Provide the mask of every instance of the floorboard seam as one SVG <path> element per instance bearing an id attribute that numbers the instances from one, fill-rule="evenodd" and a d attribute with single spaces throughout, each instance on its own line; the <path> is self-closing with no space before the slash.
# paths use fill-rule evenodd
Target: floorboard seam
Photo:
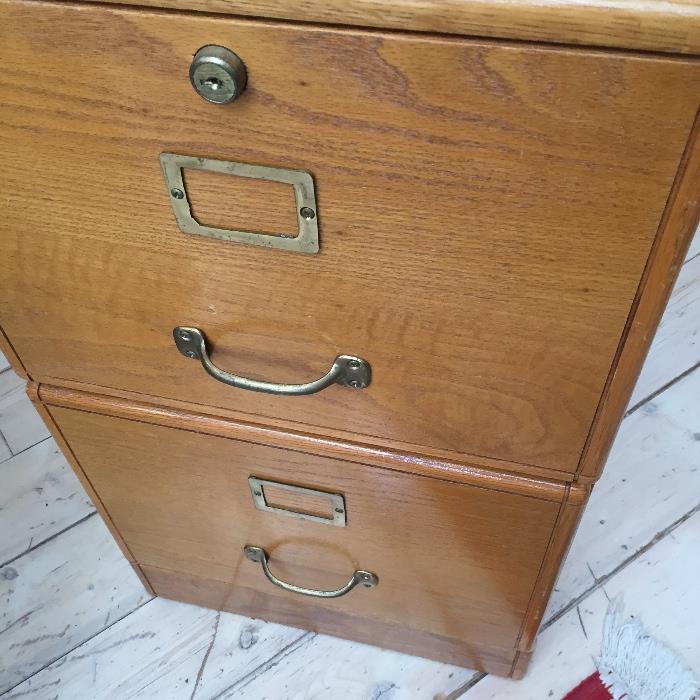
<path id="1" fill-rule="evenodd" d="M 190 700 L 194 700 L 196 694 L 206 665 L 215 642 L 222 613 L 219 610 L 216 615 L 212 637 L 206 650 L 201 664 L 199 668 L 191 695 Z"/>
<path id="2" fill-rule="evenodd" d="M 11 457 L 3 461 L 3 463 L 21 455 L 39 445 L 53 438 L 49 434 L 47 436 L 29 446 L 28 446 L 17 452 L 12 454 Z M 56 449 L 58 450 L 58 446 Z"/>
<path id="3" fill-rule="evenodd" d="M 473 687 L 479 682 L 485 678 L 488 674 L 483 672 L 479 672 L 463 685 L 446 695 L 438 695 L 434 700 L 456 700 Z"/>
<path id="4" fill-rule="evenodd" d="M 80 524 L 97 514 L 96 510 L 93 511 L 59 531 L 51 535 L 47 538 L 35 544 L 1 564 L 0 563 L 0 568 L 10 565 L 22 557 L 32 552 L 55 539 Z"/>
<path id="5" fill-rule="evenodd" d="M 0 463 L 3 463 L 10 460 L 15 456 L 10 447 L 9 444 L 2 431 L 0 429 L 0 440 L 6 447 L 10 457 L 3 459 Z"/>
<path id="6" fill-rule="evenodd" d="M 302 646 L 312 641 L 317 635 L 317 633 L 311 632 L 305 632 L 263 663 L 208 700 L 219 700 L 224 697 L 230 692 L 242 689 L 251 683 L 261 675 L 280 663 L 285 658 L 294 652 Z"/>

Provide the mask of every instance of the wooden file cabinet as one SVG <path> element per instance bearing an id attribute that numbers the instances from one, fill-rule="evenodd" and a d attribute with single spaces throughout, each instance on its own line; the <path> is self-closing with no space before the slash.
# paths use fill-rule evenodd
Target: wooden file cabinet
<path id="1" fill-rule="evenodd" d="M 543 610 L 582 508 L 602 466 L 697 219 L 700 158 L 697 140 L 699 18 L 669 4 L 603 12 L 561 5 L 542 15 L 530 2 L 515 3 L 510 15 L 467 2 L 283 3 L 241 2 L 235 17 L 211 0 L 155 0 L 154 5 L 187 12 L 13 0 L 1 3 L 3 222 L 0 255 L 0 315 L 3 349 L 30 381 L 28 390 L 143 582 L 159 595 L 278 621 L 507 675 L 523 674 Z"/>

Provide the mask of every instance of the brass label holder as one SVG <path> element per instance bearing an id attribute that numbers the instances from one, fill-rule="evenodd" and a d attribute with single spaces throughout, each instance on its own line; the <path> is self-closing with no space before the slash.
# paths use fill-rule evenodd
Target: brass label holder
<path id="1" fill-rule="evenodd" d="M 248 481 L 255 507 L 260 510 L 323 524 L 327 524 L 342 527 L 346 526 L 346 513 L 345 500 L 342 494 L 335 493 L 301 487 L 285 483 L 262 479 L 250 475 Z M 267 500 L 265 493 L 266 486 L 300 495 L 323 499 L 328 501 L 330 515 L 328 517 L 291 509 L 270 505 Z"/>
<path id="2" fill-rule="evenodd" d="M 313 177 L 306 171 L 272 167 L 169 153 L 162 153 L 159 158 L 172 207 L 178 227 L 185 233 L 212 237 L 217 239 L 310 254 L 319 253 L 318 218 Z M 203 225 L 193 217 L 182 174 L 183 168 L 195 169 L 241 177 L 284 183 L 293 186 L 298 228 L 297 232 L 278 235 L 272 235 L 254 231 L 216 228 Z"/>

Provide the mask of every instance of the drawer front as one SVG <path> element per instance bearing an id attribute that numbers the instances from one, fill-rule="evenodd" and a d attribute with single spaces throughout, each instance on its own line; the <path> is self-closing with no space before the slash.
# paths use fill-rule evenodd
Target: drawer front
<path id="1" fill-rule="evenodd" d="M 401 634 L 442 640 L 439 645 L 514 650 L 560 506 L 559 503 L 334 460 L 313 455 L 54 406 L 51 413 L 136 560 L 159 579 L 199 580 L 226 595 L 208 605 L 366 640 L 367 629 L 381 629 L 386 645 L 395 647 Z M 335 590 L 347 583 L 354 571 L 368 571 L 378 577 L 378 585 L 369 589 L 359 585 L 338 598 L 318 598 L 282 590 L 266 579 L 260 564 L 246 559 L 243 549 L 248 544 L 266 551 L 271 573 L 284 582 L 316 590 Z M 268 507 L 262 510 L 255 505 L 249 479 L 252 475 L 264 481 L 252 486 L 262 493 Z M 164 595 L 195 600 L 165 582 Z"/>
<path id="2" fill-rule="evenodd" d="M 3 76 L 1 107 L 5 226 L 0 243 L 0 312 L 4 329 L 34 378 L 46 381 L 69 380 L 232 410 L 385 444 L 411 445 L 573 472 L 581 452 L 639 282 L 696 108 L 698 70 L 689 61 L 264 23 L 139 11 L 12 2 L 1 4 Z M 315 182 L 320 251 L 314 256 L 184 234 L 176 224 L 158 158 L 165 152 L 309 171 Z M 178 353 L 170 332 L 181 324 L 205 331 L 215 364 L 245 377 L 299 383 L 324 375 L 336 355 L 355 354 L 372 364 L 372 384 L 358 391 L 335 385 L 313 396 L 281 397 L 232 389 L 205 375 L 201 366 Z M 213 227 L 261 219 L 272 234 L 284 231 L 295 216 L 292 194 L 237 187 L 236 178 L 189 172 L 193 208 Z M 240 98 L 226 107 L 207 103 L 194 92 L 187 77 L 193 53 L 205 44 L 220 44 L 235 50 L 248 67 L 248 87 Z"/>

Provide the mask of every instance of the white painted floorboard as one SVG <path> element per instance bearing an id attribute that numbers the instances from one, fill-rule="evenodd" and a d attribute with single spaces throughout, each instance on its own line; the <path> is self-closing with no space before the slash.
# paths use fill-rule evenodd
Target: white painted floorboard
<path id="1" fill-rule="evenodd" d="M 10 369 L 0 374 L 0 431 L 12 454 L 16 454 L 30 447 L 40 440 L 49 436 L 49 432 L 28 398 L 26 394 L 24 381 Z"/>
<path id="2" fill-rule="evenodd" d="M 63 530 L 95 510 L 83 488 L 53 440 L 48 438 L 0 464 L 0 534 L 0 565 L 11 560 Z"/>
<path id="3" fill-rule="evenodd" d="M 626 559 L 654 539 L 656 534 L 685 515 L 700 503 L 700 367 L 627 417 L 623 422 L 604 472 L 594 489 L 553 594 L 546 619 L 595 583 L 595 579 L 609 574 Z"/>
<path id="4" fill-rule="evenodd" d="M 215 697 L 255 700 L 263 698 L 291 700 L 325 700 L 329 698 L 407 700 L 430 699 L 450 694 L 478 674 L 474 671 L 433 662 L 423 659 L 322 635 L 310 635 L 310 639 L 253 679 L 233 687 L 223 695 Z"/>
<path id="5" fill-rule="evenodd" d="M 113 621 L 132 611 L 149 597 L 130 565 L 123 556 L 100 518 L 95 514 L 54 539 L 47 545 L 39 547 L 0 569 L 0 693 L 16 685 L 100 631 Z"/>
<path id="6" fill-rule="evenodd" d="M 271 658 L 306 634 L 289 628 L 161 599 L 153 599 L 97 636 L 80 646 L 15 689 L 7 698 L 43 698 L 51 696 L 68 699 L 89 698 L 156 698 L 166 700 L 215 697 L 253 674 Z M 206 677 L 198 677 L 206 659 Z"/>
<path id="7" fill-rule="evenodd" d="M 0 434 L 0 463 L 1 463 L 8 459 L 12 456 L 12 452 L 9 448 L 9 446 L 5 440 L 1 432 Z"/>
<path id="8" fill-rule="evenodd" d="M 225 613 L 220 614 L 197 607 L 160 599 L 154 599 L 17 687 L 7 698 L 43 698 L 45 693 L 63 698 L 160 698 L 175 700 L 194 698 L 224 698 L 305 700 L 333 698 L 378 698 L 383 696 L 395 700 L 429 698 L 458 687 L 473 676 L 473 672 L 363 645 Z"/>
<path id="9" fill-rule="evenodd" d="M 660 541 L 649 551 L 636 559 L 542 633 L 527 676 L 521 681 L 512 681 L 489 676 L 478 683 L 464 696 L 469 700 L 558 700 L 596 670 L 594 660 L 600 651 L 603 619 L 610 599 L 621 595 L 627 612 L 642 622 L 649 632 L 681 655 L 687 665 L 700 677 L 700 635 L 697 630 L 700 619 L 700 596 L 697 591 L 700 578 L 700 513 L 696 513 Z"/>

